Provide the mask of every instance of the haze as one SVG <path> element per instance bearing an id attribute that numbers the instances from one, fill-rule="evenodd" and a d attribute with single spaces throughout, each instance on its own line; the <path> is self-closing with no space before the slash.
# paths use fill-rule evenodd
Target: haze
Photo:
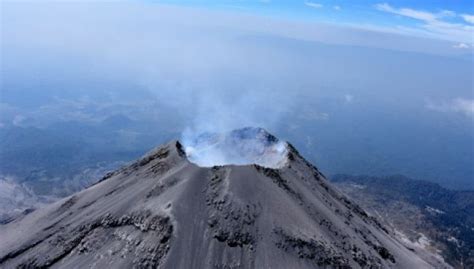
<path id="1" fill-rule="evenodd" d="M 406 35 L 357 27 L 279 18 L 242 12 L 150 3 L 20 3 L 2 2 L 1 21 L 1 84 L 0 123 L 1 173 L 3 178 L 42 178 L 55 183 L 66 180 L 68 188 L 75 189 L 85 186 L 81 179 L 131 160 L 157 145 L 186 133 L 218 132 L 249 126 L 261 127 L 292 143 L 327 175 L 342 173 L 376 175 L 401 174 L 415 178 L 437 182 L 449 188 L 474 189 L 474 142 L 473 49 L 457 49 L 458 41 Z"/>

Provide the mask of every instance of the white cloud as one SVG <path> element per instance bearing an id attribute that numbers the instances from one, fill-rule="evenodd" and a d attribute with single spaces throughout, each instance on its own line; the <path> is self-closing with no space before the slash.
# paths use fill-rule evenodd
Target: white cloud
<path id="1" fill-rule="evenodd" d="M 459 43 L 454 45 L 453 44 L 453 48 L 460 49 L 468 49 L 471 47 L 465 43 Z"/>
<path id="2" fill-rule="evenodd" d="M 318 3 L 312 2 L 305 2 L 305 5 L 313 8 L 318 8 L 318 9 L 323 7 L 323 5 Z"/>
<path id="3" fill-rule="evenodd" d="M 12 124 L 15 126 L 22 126 L 22 125 L 26 119 L 26 117 L 22 115 L 16 115 L 12 121 Z"/>
<path id="4" fill-rule="evenodd" d="M 426 106 L 428 109 L 440 112 L 454 112 L 461 113 L 467 116 L 474 116 L 474 99 L 458 98 L 456 98 L 450 101 L 444 101 L 439 103 L 435 103 L 431 101 L 427 101 Z"/>
<path id="5" fill-rule="evenodd" d="M 429 12 L 422 11 L 406 8 L 400 8 L 398 9 L 393 7 L 386 3 L 380 3 L 382 4 L 377 4 L 376 3 L 375 8 L 381 11 L 382 11 L 399 15 L 419 20 L 426 21 L 433 21 L 437 19 L 437 15 Z"/>
<path id="6" fill-rule="evenodd" d="M 354 99 L 354 96 L 350 94 L 345 94 L 344 97 L 345 102 L 348 103 L 352 103 Z"/>
<path id="7" fill-rule="evenodd" d="M 333 9 L 338 11 L 341 10 L 341 7 L 337 5 L 335 5 L 334 7 L 333 5 Z"/>
<path id="8" fill-rule="evenodd" d="M 474 99 L 470 99 L 456 98 L 458 99 L 454 99 L 452 103 L 453 110 L 457 112 L 461 112 L 469 116 L 473 116 L 474 114 Z"/>
<path id="9" fill-rule="evenodd" d="M 460 16 L 467 22 L 473 24 L 474 24 L 474 15 L 466 14 L 461 14 Z"/>
<path id="10" fill-rule="evenodd" d="M 374 6 L 377 10 L 409 18 L 423 22 L 422 26 L 404 27 L 407 28 L 412 28 L 411 32 L 417 31 L 423 36 L 434 38 L 469 44 L 473 43 L 472 38 L 472 34 L 474 30 L 474 26 L 462 23 L 454 23 L 443 20 L 444 18 L 458 16 L 455 12 L 448 10 L 443 10 L 438 13 L 421 10 L 417 10 L 409 8 L 396 8 L 386 3 L 379 3 Z M 474 16 L 464 14 L 459 16 L 462 16 L 468 23 L 474 21 Z"/>

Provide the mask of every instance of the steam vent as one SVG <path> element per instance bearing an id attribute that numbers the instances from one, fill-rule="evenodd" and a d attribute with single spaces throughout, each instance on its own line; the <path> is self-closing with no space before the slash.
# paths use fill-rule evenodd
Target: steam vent
<path id="1" fill-rule="evenodd" d="M 96 184 L 80 192 L 0 227 L 0 268 L 194 268 L 440 268 L 440 264 L 429 264 L 430 260 L 421 250 L 407 248 L 376 220 L 330 185 L 317 168 L 305 160 L 289 143 L 283 142 L 261 128 L 246 128 L 223 134 L 205 134 L 189 141 L 172 141 L 153 150 L 135 162 L 107 175 Z"/>
<path id="2" fill-rule="evenodd" d="M 281 141 L 261 128 L 245 128 L 221 134 L 217 133 L 207 133 L 199 135 L 194 138 L 182 141 L 185 147 L 185 151 L 190 161 L 198 165 L 207 167 L 227 165 L 248 165 L 255 164 L 266 167 L 273 168 L 278 168 L 283 166 L 287 162 L 288 149 L 287 144 Z"/>

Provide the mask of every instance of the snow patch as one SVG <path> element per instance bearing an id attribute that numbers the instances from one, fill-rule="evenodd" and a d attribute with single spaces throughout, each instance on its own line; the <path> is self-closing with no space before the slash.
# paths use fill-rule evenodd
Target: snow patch
<path id="1" fill-rule="evenodd" d="M 426 210 L 431 213 L 434 214 L 445 214 L 445 212 L 441 210 L 427 206 L 426 205 Z"/>
<path id="2" fill-rule="evenodd" d="M 427 249 L 431 244 L 431 240 L 424 235 L 425 234 L 419 233 L 419 237 L 414 241 L 409 238 L 406 234 L 396 229 L 394 231 L 398 238 L 406 245 L 410 247 L 414 247 L 423 249 L 427 250 Z"/>

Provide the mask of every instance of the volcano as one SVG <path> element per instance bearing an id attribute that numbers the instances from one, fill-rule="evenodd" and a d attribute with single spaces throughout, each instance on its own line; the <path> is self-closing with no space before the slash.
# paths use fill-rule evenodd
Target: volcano
<path id="1" fill-rule="evenodd" d="M 321 172 L 302 157 L 292 145 L 281 141 L 261 128 L 246 128 L 223 134 L 206 134 L 185 142 L 172 141 L 153 150 L 135 162 L 107 175 L 96 184 L 82 191 L 0 227 L 0 268 L 268 268 L 422 268 L 443 267 L 441 263 L 433 264 L 418 250 L 407 247 L 373 217 L 330 185 Z"/>

